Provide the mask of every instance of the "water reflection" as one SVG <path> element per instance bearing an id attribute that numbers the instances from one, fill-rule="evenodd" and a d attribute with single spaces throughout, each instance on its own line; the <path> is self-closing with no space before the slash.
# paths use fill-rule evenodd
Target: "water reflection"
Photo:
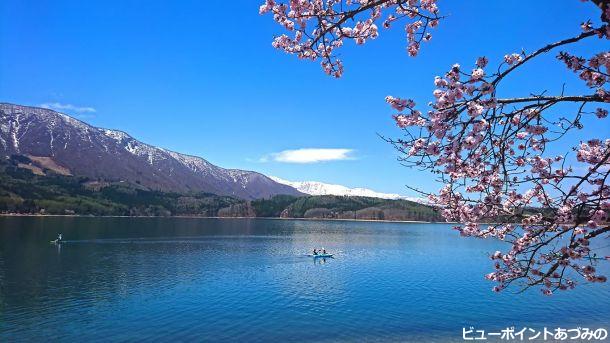
<path id="1" fill-rule="evenodd" d="M 314 264 L 317 264 L 319 265 L 326 264 L 328 260 L 329 261 L 333 259 L 333 257 L 322 257 L 320 258 L 313 258 Z"/>
<path id="2" fill-rule="evenodd" d="M 531 292 L 517 296 L 489 292 L 492 285 L 481 277 L 491 268 L 487 253 L 501 247 L 491 241 L 460 238 L 445 225 L 321 221 L 130 218 L 0 218 L 0 341 L 31 340 L 35 341 L 88 339 L 107 340 L 203 340 L 209 341 L 240 340 L 318 340 L 321 336 L 331 340 L 408 340 L 461 338 L 461 326 L 478 324 L 493 329 L 508 325 L 584 325 L 607 324 L 610 317 L 610 295 L 608 285 L 582 286 L 568 296 L 562 294 L 549 298 Z M 337 258 L 313 258 L 307 255 L 312 248 L 322 246 Z M 60 232 L 64 233 L 65 244 L 48 244 Z M 568 307 L 570 316 L 555 316 Z M 607 246 L 604 255 L 610 255 Z"/>

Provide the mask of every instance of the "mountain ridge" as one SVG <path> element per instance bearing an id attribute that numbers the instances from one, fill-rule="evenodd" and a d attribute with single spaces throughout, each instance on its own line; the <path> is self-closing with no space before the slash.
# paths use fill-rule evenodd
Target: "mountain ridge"
<path id="1" fill-rule="evenodd" d="M 0 153 L 6 157 L 16 154 L 50 158 L 55 163 L 69 170 L 72 174 L 95 179 L 136 183 L 155 190 L 184 192 L 197 191 L 248 199 L 264 198 L 282 194 L 299 196 L 303 194 L 290 186 L 278 183 L 258 172 L 219 167 L 200 157 L 181 153 L 148 144 L 138 140 L 125 131 L 95 127 L 69 115 L 52 110 L 38 107 L 13 104 L 2 102 L 0 106 Z"/>
<path id="2" fill-rule="evenodd" d="M 352 188 L 341 185 L 327 183 L 316 181 L 290 181 L 274 176 L 268 176 L 274 181 L 291 186 L 301 192 L 310 195 L 326 195 L 349 196 L 371 197 L 375 198 L 395 200 L 406 200 L 424 204 L 428 204 L 427 199 L 423 198 L 405 196 L 398 194 L 377 192 L 367 188 L 358 187 Z"/>

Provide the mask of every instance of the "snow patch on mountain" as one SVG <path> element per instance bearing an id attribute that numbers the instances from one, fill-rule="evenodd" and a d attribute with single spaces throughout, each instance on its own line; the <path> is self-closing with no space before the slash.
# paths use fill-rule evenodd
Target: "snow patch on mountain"
<path id="1" fill-rule="evenodd" d="M 385 193 L 377 192 L 373 190 L 365 188 L 349 188 L 343 185 L 331 184 L 314 181 L 289 181 L 273 176 L 269 176 L 272 180 L 292 187 L 303 193 L 311 195 L 328 195 L 351 196 L 355 196 L 370 197 L 396 200 L 398 199 L 411 201 L 426 204 L 428 203 L 427 199 L 416 197 L 410 197 L 392 193 Z"/>
<path id="2" fill-rule="evenodd" d="M 118 142 L 122 142 L 124 139 L 131 138 L 129 135 L 121 131 L 116 130 L 104 129 L 100 129 L 106 136 L 111 138 Z"/>

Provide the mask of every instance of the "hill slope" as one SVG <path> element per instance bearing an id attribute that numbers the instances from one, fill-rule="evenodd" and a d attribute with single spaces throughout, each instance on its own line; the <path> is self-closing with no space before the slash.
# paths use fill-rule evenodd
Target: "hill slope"
<path id="1" fill-rule="evenodd" d="M 14 155 L 7 159 L 0 159 L 0 213 L 105 215 L 148 216 L 164 216 L 181 215 L 235 217 L 262 217 L 346 219 L 399 220 L 414 220 L 431 221 L 440 220 L 438 213 L 430 206 L 403 200 L 391 200 L 375 198 L 325 195 L 321 196 L 304 196 L 278 195 L 268 199 L 259 199 L 251 201 L 204 193 L 191 192 L 187 193 L 165 192 L 150 190 L 136 184 L 102 182 L 82 177 L 66 175 L 63 169 L 46 168 L 46 161 L 33 160 L 24 155 Z"/>
<path id="2" fill-rule="evenodd" d="M 297 190 L 290 186 L 278 183 L 264 175 L 256 172 L 222 168 L 212 164 L 202 158 L 178 153 L 146 144 L 121 131 L 111 130 L 94 127 L 69 116 L 48 109 L 0 103 L 0 156 L 25 155 L 32 159 L 43 159 L 49 166 L 53 165 L 63 169 L 64 173 L 102 181 L 136 183 L 149 189 L 170 192 L 201 192 L 232 196 L 244 199 L 254 199 L 268 197 L 279 194 L 302 195 Z"/>

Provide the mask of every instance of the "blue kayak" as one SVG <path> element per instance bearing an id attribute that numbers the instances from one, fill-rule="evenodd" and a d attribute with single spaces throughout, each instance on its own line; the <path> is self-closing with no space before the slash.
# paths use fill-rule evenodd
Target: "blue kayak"
<path id="1" fill-rule="evenodd" d="M 306 256 L 317 258 L 332 258 L 333 256 L 333 254 L 309 254 Z"/>

